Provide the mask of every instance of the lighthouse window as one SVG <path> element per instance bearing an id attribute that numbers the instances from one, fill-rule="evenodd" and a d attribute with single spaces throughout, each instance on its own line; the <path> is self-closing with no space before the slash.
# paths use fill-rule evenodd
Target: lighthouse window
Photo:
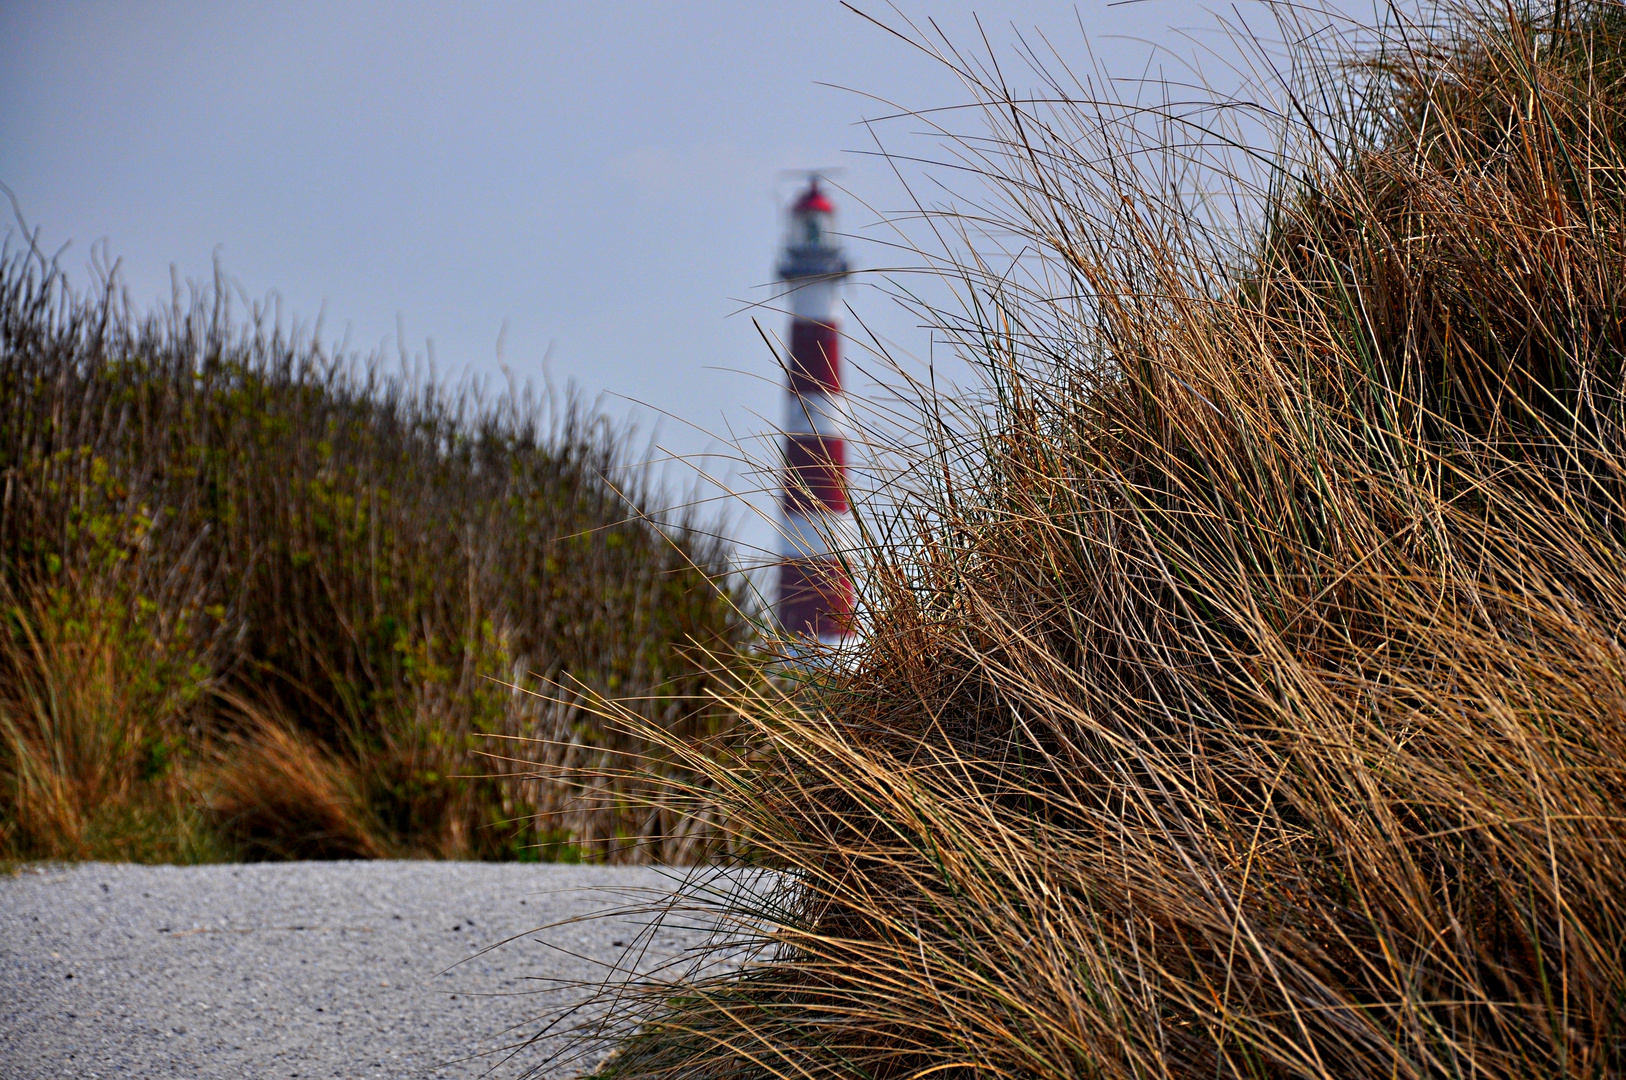
<path id="1" fill-rule="evenodd" d="M 805 221 L 806 243 L 811 246 L 820 244 L 822 240 L 822 230 L 821 215 L 815 214 L 809 214 Z"/>

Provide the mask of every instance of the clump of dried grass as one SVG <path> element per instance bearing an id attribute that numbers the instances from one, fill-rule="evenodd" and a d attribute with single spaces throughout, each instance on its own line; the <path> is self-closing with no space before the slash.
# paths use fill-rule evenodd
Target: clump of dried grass
<path id="1" fill-rule="evenodd" d="M 755 738 L 742 757 L 692 761 L 713 780 L 699 793 L 783 887 L 709 903 L 756 959 L 739 974 L 631 982 L 615 990 L 626 1042 L 603 1072 L 618 1077 L 1607 1077 L 1626 1071 L 1626 435 L 1626 80 L 1626 19 L 1615 4 L 1564 4 L 1556 13 L 1451 7 L 1426 27 L 1399 17 L 1335 64 L 1299 49 L 1291 100 L 1254 240 L 1231 245 L 1168 136 L 1191 120 L 1149 130 L 1138 112 L 1057 82 L 1040 96 L 1010 93 L 996 70 L 945 55 L 979 96 L 992 131 L 960 146 L 994 186 L 981 218 L 1041 254 L 1024 279 L 1007 263 L 959 261 L 971 316 L 945 325 L 988 372 L 993 405 L 957 435 L 921 411 L 932 446 L 867 559 L 867 635 L 852 655 L 789 683 L 756 681 L 733 698 Z"/>
<path id="2" fill-rule="evenodd" d="M 171 679 L 176 662 L 165 641 L 131 625 L 123 605 L 100 590 L 38 590 L 16 596 L 7 581 L 0 584 L 0 782 L 4 783 L 0 831 L 0 851 L 35 856 L 196 860 L 222 854 L 180 771 L 169 768 L 184 736 L 190 693 Z"/>
<path id="3" fill-rule="evenodd" d="M 327 748 L 292 722 L 241 701 L 230 702 L 238 715 L 232 731 L 214 750 L 214 767 L 207 772 L 206 808 L 218 831 L 239 857 L 249 859 L 315 859 L 378 858 L 389 854 L 368 801 L 357 767 Z"/>

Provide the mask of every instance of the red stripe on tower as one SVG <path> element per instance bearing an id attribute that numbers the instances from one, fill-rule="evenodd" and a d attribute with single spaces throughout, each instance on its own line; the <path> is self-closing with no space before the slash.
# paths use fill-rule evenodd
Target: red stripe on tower
<path id="1" fill-rule="evenodd" d="M 779 272 L 791 310 L 784 448 L 783 498 L 784 534 L 777 612 L 780 624 L 787 632 L 834 644 L 853 631 L 854 587 L 836 552 L 855 538 L 848 498 L 836 296 L 850 270 L 832 230 L 834 208 L 815 177 L 789 211 L 787 237 Z"/>

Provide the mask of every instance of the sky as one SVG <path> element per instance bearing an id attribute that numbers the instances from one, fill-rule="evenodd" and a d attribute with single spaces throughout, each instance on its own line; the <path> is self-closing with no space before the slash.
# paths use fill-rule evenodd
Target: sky
<path id="1" fill-rule="evenodd" d="M 666 473 L 673 488 L 690 490 L 697 470 L 739 489 L 753 481 L 728 469 L 728 443 L 775 427 L 782 410 L 778 368 L 757 330 L 782 331 L 771 288 L 782 206 L 794 192 L 793 169 L 833 169 L 851 260 L 863 270 L 846 295 L 854 314 L 903 358 L 931 355 L 930 334 L 885 295 L 883 269 L 899 262 L 884 220 L 908 209 L 908 190 L 930 192 L 936 144 L 919 120 L 886 116 L 964 103 L 967 95 L 940 64 L 849 7 L 823 0 L 788 3 L 106 3 L 15 0 L 0 5 L 0 175 L 24 219 L 83 287 L 99 250 L 112 259 L 138 308 L 169 301 L 172 281 L 208 282 L 217 263 L 247 298 L 270 299 L 286 324 L 322 322 L 324 340 L 429 361 L 443 378 L 487 377 L 506 369 L 518 380 L 571 388 L 639 428 L 650 455 L 683 459 Z M 1003 63 L 1015 60 L 1017 35 L 1048 40 L 1068 62 L 1101 61 L 1113 75 L 1183 74 L 1187 60 L 1222 70 L 1228 47 L 1213 15 L 1191 0 L 1148 0 L 1127 4 L 853 2 L 856 9 L 893 28 L 936 26 L 961 46 L 988 40 Z M 717 504 L 744 550 L 772 544 L 771 499 Z M 5 210 L 0 234 L 21 235 Z"/>

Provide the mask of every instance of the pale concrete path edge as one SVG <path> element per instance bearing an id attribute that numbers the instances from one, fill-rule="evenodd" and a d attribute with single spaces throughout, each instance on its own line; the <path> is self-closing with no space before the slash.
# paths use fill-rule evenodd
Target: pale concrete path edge
<path id="1" fill-rule="evenodd" d="M 547 1062 L 566 1038 L 557 1034 L 515 1052 L 506 1050 L 540 1030 L 539 1019 L 584 996 L 637 942 L 645 969 L 677 957 L 706 939 L 692 918 L 673 918 L 643 940 L 649 915 L 577 919 L 606 909 L 657 906 L 685 874 L 674 869 L 426 862 L 348 862 L 155 867 L 97 863 L 34 868 L 0 879 L 0 1076 L 12 1080 L 57 1077 L 227 1078 L 501 1077 L 573 1075 L 590 1061 Z"/>

